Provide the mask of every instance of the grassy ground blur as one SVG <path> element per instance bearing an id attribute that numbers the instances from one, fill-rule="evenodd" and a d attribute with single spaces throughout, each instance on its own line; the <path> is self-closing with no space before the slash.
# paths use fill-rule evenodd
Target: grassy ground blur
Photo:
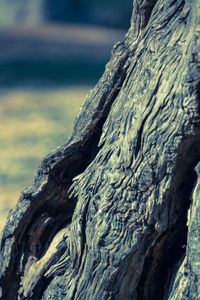
<path id="1" fill-rule="evenodd" d="M 32 184 L 34 175 L 42 157 L 65 142 L 72 129 L 74 119 L 90 87 L 94 86 L 103 72 L 106 63 L 109 59 L 112 46 L 115 42 L 123 39 L 124 31 L 109 28 L 72 24 L 61 25 L 57 24 L 44 24 L 34 28 L 21 26 L 4 30 L 0 28 L 0 115 L 1 119 L 0 128 L 0 232 L 5 222 L 8 210 L 14 206 L 22 190 L 28 185 Z"/>
<path id="2" fill-rule="evenodd" d="M 0 126 L 0 192 L 0 232 L 5 222 L 7 215 L 9 209 L 14 206 L 22 190 L 33 182 L 37 167 L 43 156 L 60 145 L 64 143 L 71 132 L 74 119 L 89 89 L 86 85 L 77 87 L 50 89 L 17 88 L 10 90 L 0 91 L 0 115 L 1 119 Z"/>

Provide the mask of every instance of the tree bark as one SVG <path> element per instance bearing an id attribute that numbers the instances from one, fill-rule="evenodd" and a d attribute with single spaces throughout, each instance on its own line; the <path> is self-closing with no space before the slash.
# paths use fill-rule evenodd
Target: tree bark
<path id="1" fill-rule="evenodd" d="M 24 192 L 18 202 L 16 209 L 10 212 L 1 243 L 1 269 L 0 291 L 3 299 L 53 299 L 76 299 L 106 300 L 116 299 L 151 300 L 200 299 L 200 241 L 199 237 L 200 219 L 200 120 L 200 42 L 199 38 L 200 26 L 200 0 L 138 0 L 133 2 L 133 14 L 130 28 L 124 40 L 113 47 L 111 58 L 101 79 L 89 94 L 76 120 L 73 133 L 67 144 L 45 158 L 41 164 L 33 187 Z"/>

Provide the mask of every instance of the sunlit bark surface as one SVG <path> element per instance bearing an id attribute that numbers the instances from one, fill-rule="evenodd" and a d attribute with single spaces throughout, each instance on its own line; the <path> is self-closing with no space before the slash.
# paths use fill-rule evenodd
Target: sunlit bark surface
<path id="1" fill-rule="evenodd" d="M 73 299 L 109 300 L 113 299 L 154 300 L 200 299 L 200 244 L 199 239 L 200 217 L 200 133 L 200 58 L 199 21 L 200 2 L 196 0 L 174 0 L 142 1 L 138 0 L 133 2 L 133 15 L 130 28 L 124 40 L 114 46 L 110 60 L 102 77 L 93 90 L 91 90 L 76 120 L 73 133 L 67 144 L 45 158 L 41 164 L 33 187 L 23 193 L 15 210 L 10 213 L 1 242 L 1 271 L 0 290 L 3 299 L 40 299 L 44 300 Z"/>

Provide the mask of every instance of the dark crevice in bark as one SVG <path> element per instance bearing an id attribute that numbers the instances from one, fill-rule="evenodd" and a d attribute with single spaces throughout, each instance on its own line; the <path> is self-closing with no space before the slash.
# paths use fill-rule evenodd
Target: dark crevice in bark
<path id="1" fill-rule="evenodd" d="M 70 298 L 73 300 L 75 299 L 75 297 L 77 290 L 77 285 L 76 285 L 74 290 L 73 293 L 72 297 Z"/>
<path id="2" fill-rule="evenodd" d="M 149 117 L 150 116 L 153 109 L 154 105 L 151 104 L 150 107 L 151 107 L 149 112 L 146 115 L 143 121 L 142 122 L 138 132 L 137 135 L 136 145 L 135 150 L 135 159 L 136 159 L 141 148 L 142 136 L 143 130 L 146 122 Z M 150 98 L 149 102 L 150 104 L 153 99 L 154 97 L 154 103 L 155 101 L 155 97 L 159 87 L 160 81 L 160 77 L 159 79 L 155 87 L 155 88 L 152 93 Z"/>
<path id="3" fill-rule="evenodd" d="M 196 173 L 194 169 L 200 158 L 200 141 L 198 141 L 199 133 L 197 136 L 184 141 L 179 152 L 172 182 L 171 191 L 166 198 L 169 211 L 169 216 L 168 214 L 169 221 L 174 222 L 174 225 L 170 226 L 166 231 L 159 235 L 154 245 L 150 250 L 145 259 L 143 270 L 137 289 L 138 299 L 147 300 L 162 300 L 169 289 L 172 277 L 185 253 L 187 242 L 187 234 L 188 230 L 187 225 L 187 215 L 190 204 L 191 195 L 197 179 Z"/>
<path id="4" fill-rule="evenodd" d="M 34 289 L 33 294 L 33 296 L 28 298 L 29 300 L 41 300 L 44 292 L 45 292 L 46 289 L 49 284 L 50 284 L 51 280 L 50 278 L 47 278 L 43 276 L 40 280 L 40 281 L 36 286 Z M 27 299 L 27 298 L 24 298 L 24 300 Z M 21 298 L 20 300 L 22 300 Z"/>
<path id="5" fill-rule="evenodd" d="M 184 246 L 187 241 L 187 229 L 182 227 L 177 229 L 175 227 L 165 233 L 159 238 L 154 246 L 146 257 L 143 272 L 139 282 L 137 290 L 138 294 L 138 299 L 147 300 L 152 300 L 156 299 L 158 300 L 162 300 L 164 295 L 165 290 L 170 282 L 171 275 L 176 264 L 184 254 L 185 250 Z"/>
<path id="6" fill-rule="evenodd" d="M 135 159 L 136 159 L 140 150 L 141 146 L 141 142 L 143 130 L 145 123 L 148 117 L 147 115 L 144 120 L 143 120 L 140 128 L 137 135 L 137 138 L 135 150 Z"/>
<path id="7" fill-rule="evenodd" d="M 124 60 L 123 60 L 117 72 L 115 73 L 114 84 L 109 92 L 106 106 L 102 98 L 99 104 L 99 112 L 98 116 L 94 116 L 94 120 L 98 119 L 90 129 L 82 141 L 72 145 L 65 157 L 51 169 L 50 164 L 54 161 L 54 157 L 49 157 L 43 161 L 41 168 L 42 172 L 46 169 L 49 176 L 47 185 L 41 195 L 39 195 L 38 200 L 34 199 L 17 229 L 15 233 L 15 239 L 19 242 L 13 246 L 12 253 L 12 259 L 8 268 L 8 273 L 0 280 L 0 285 L 4 286 L 3 293 L 5 290 L 7 294 L 3 294 L 3 299 L 16 299 L 17 291 L 19 289 L 20 277 L 22 276 L 28 257 L 33 256 L 39 259 L 43 256 L 56 233 L 63 228 L 70 224 L 71 220 L 76 204 L 76 199 L 69 198 L 68 190 L 72 183 L 72 179 L 83 172 L 96 156 L 100 149 L 98 145 L 102 131 L 102 128 L 109 113 L 112 105 L 119 93 L 127 73 L 123 68 Z M 42 293 L 50 283 L 43 276 L 33 290 L 34 299 L 40 299 Z M 19 265 L 23 264 L 22 270 L 18 273 Z M 1 249 L 4 245 L 4 240 L 1 246 Z M 23 261 L 20 259 L 23 255 Z M 9 282 L 13 282 L 12 286 Z M 32 197 L 30 193 L 29 198 Z"/>
<path id="8" fill-rule="evenodd" d="M 82 234 L 83 232 L 82 239 L 81 254 L 79 260 L 79 266 L 80 264 L 81 263 L 84 250 L 84 249 L 86 245 L 86 234 L 85 232 L 86 228 L 87 212 L 88 214 L 89 200 L 88 202 L 85 209 L 83 218 L 82 227 Z"/>
<path id="9" fill-rule="evenodd" d="M 141 23 L 141 28 L 142 30 L 147 26 L 152 13 L 154 7 L 158 0 L 144 0 L 141 6 L 140 7 Z"/>

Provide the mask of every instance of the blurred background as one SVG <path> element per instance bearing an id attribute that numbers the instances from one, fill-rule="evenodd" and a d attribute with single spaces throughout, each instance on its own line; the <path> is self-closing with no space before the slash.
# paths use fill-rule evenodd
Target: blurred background
<path id="1" fill-rule="evenodd" d="M 75 117 L 90 88 L 97 82 L 104 70 L 106 62 L 109 60 L 111 48 L 116 41 L 122 40 L 125 33 L 129 26 L 133 0 L 19 0 L 0 0 L 0 114 L 1 118 L 0 129 L 0 232 L 5 223 L 8 210 L 14 206 L 22 190 L 32 183 L 38 166 L 43 156 L 66 142 L 66 138 L 70 135 Z"/>

